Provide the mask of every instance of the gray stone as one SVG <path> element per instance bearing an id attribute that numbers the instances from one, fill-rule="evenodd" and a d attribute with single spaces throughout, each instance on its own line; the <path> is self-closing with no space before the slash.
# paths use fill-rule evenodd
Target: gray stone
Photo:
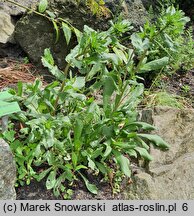
<path id="1" fill-rule="evenodd" d="M 0 43 L 4 44 L 8 42 L 13 42 L 14 25 L 13 24 L 11 20 L 11 19 L 10 15 L 5 12 L 1 10 L 0 11 Z"/>
<path id="2" fill-rule="evenodd" d="M 171 145 L 169 151 L 163 152 L 155 148 L 151 147 L 151 153 L 155 159 L 150 164 L 150 169 L 163 165 L 169 164 L 173 162 L 178 158 L 186 153 L 194 152 L 194 109 L 185 109 L 181 110 L 168 107 L 156 107 L 153 111 L 153 123 L 157 129 L 154 133 L 158 134 L 167 142 Z"/>
<path id="3" fill-rule="evenodd" d="M 149 172 L 147 173 L 143 172 L 138 174 L 133 177 L 133 184 L 129 186 L 128 199 L 140 199 L 138 200 L 146 199 L 175 199 L 173 200 L 179 199 L 186 200 L 190 199 L 194 199 L 194 132 L 193 134 L 194 128 L 194 109 L 188 109 L 180 110 L 167 107 L 155 107 L 152 112 L 150 110 L 143 112 L 143 118 L 145 121 L 147 117 L 149 123 L 153 122 L 153 123 L 158 129 L 153 133 L 160 135 L 163 139 L 169 143 L 171 147 L 168 151 L 164 152 L 152 147 L 150 152 L 154 159 L 149 165 Z M 152 113 L 152 119 L 149 115 Z"/>
<path id="4" fill-rule="evenodd" d="M 0 200 L 16 199 L 16 194 L 14 186 L 16 179 L 16 166 L 14 161 L 13 156 L 10 149 L 8 144 L 2 139 L 0 139 Z"/>
<path id="5" fill-rule="evenodd" d="M 112 12 L 114 15 L 118 15 L 122 14 L 123 17 L 130 20 L 133 25 L 138 26 L 138 27 L 143 25 L 145 22 L 147 18 L 147 12 L 142 1 L 143 0 L 122 0 L 124 1 L 116 0 L 105 0 L 105 2 L 107 6 Z"/>
<path id="6" fill-rule="evenodd" d="M 75 40 L 70 41 L 71 47 L 67 47 L 62 31 L 59 40 L 56 44 L 55 42 L 56 37 L 52 22 L 49 21 L 45 18 L 38 16 L 32 13 L 28 14 L 19 21 L 16 26 L 15 38 L 22 48 L 27 54 L 31 60 L 33 62 L 39 65 L 42 65 L 41 61 L 41 57 L 44 53 L 44 49 L 50 47 L 56 61 L 56 63 L 60 68 L 64 68 L 66 63 L 64 62 L 65 57 L 69 51 L 75 44 Z M 91 11 L 90 6 L 86 6 L 83 0 L 79 3 L 75 0 L 49 0 L 49 10 L 55 12 L 57 16 L 66 20 L 70 22 L 74 26 L 80 30 L 82 30 L 84 25 L 87 25 L 95 29 L 99 29 L 104 30 L 108 28 L 109 24 L 108 20 L 112 18 L 110 11 L 114 14 L 117 10 L 117 6 L 118 0 L 109 0 L 105 1 L 106 5 L 109 9 L 104 6 L 102 12 L 94 16 Z M 142 0 L 133 1 L 127 0 L 122 3 L 121 8 L 125 18 L 127 18 L 136 26 L 142 25 L 145 21 L 146 17 L 146 11 L 141 1 Z"/>

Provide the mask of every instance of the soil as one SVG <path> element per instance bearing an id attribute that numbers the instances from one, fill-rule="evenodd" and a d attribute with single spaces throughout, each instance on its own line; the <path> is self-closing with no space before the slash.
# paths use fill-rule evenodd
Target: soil
<path id="1" fill-rule="evenodd" d="M 86 187 L 85 186 L 81 180 L 77 182 L 77 186 L 76 184 L 73 188 L 69 187 L 73 192 L 73 194 L 68 198 L 66 199 L 77 200 L 118 200 L 122 200 L 126 199 L 126 194 L 122 193 L 122 189 L 121 192 L 117 194 L 113 194 L 110 185 L 107 183 L 98 183 L 97 187 L 99 191 L 98 195 L 94 195 L 87 191 Z M 16 188 L 17 200 L 63 200 L 63 193 L 62 195 L 58 197 L 54 196 L 54 195 L 51 190 L 47 190 L 45 185 L 45 181 L 38 182 L 34 180 L 33 180 L 30 185 L 26 185 L 21 187 Z"/>

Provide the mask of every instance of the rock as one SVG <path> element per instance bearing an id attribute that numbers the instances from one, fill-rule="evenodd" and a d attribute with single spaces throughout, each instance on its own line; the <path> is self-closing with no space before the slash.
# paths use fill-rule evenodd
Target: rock
<path id="1" fill-rule="evenodd" d="M 16 179 L 16 167 L 14 161 L 13 156 L 11 152 L 8 144 L 2 139 L 0 139 L 0 200 L 16 199 L 16 195 L 14 186 Z"/>
<path id="2" fill-rule="evenodd" d="M 9 47 L 13 45 L 10 44 L 15 44 L 14 36 L 15 22 L 16 22 L 18 18 L 15 17 L 20 16 L 26 11 L 26 10 L 13 4 L 6 1 L 2 1 L 4 2 L 0 2 L 0 57 L 5 57 L 9 55 L 8 53 L 10 53 L 8 49 L 5 47 Z M 39 0 L 30 0 L 26 1 L 20 0 L 11 0 L 22 5 L 30 8 L 34 7 L 37 2 L 39 2 Z M 4 44 L 6 44 L 9 42 L 8 46 L 4 46 Z"/>
<path id="3" fill-rule="evenodd" d="M 138 174 L 133 177 L 133 183 L 128 186 L 128 188 L 126 188 L 128 192 L 128 199 L 135 200 L 140 200 L 157 199 L 157 192 L 156 185 L 151 175 L 143 172 Z"/>
<path id="4" fill-rule="evenodd" d="M 60 68 L 64 68 L 65 64 L 64 60 L 70 49 L 75 46 L 75 39 L 70 42 L 71 46 L 67 47 L 62 31 L 61 30 L 59 39 L 56 44 L 56 33 L 54 28 L 52 22 L 45 18 L 32 13 L 27 15 L 17 22 L 16 28 L 15 35 L 16 40 L 27 54 L 32 62 L 36 63 L 38 65 L 42 65 L 41 60 L 45 48 L 50 48 L 56 61 L 56 63 Z M 78 4 L 76 0 L 59 0 L 55 1 L 51 0 L 49 2 L 49 10 L 56 11 L 58 17 L 68 20 L 72 25 L 81 30 L 85 24 L 92 27 L 101 28 L 106 28 L 107 24 L 107 20 L 111 18 L 109 13 L 105 12 L 104 16 L 94 16 L 88 6 L 87 6 L 82 3 Z M 34 36 L 34 31 L 36 33 Z M 36 49 L 33 48 L 36 47 Z"/>
<path id="5" fill-rule="evenodd" d="M 169 151 L 163 152 L 155 148 L 151 147 L 151 155 L 155 158 L 149 165 L 149 173 L 142 172 L 134 176 L 133 180 L 133 184 L 129 186 L 128 199 L 159 199 L 172 199 L 176 200 L 179 199 L 184 200 L 194 199 L 194 132 L 193 134 L 194 128 L 194 109 L 188 109 L 180 110 L 167 107 L 156 107 L 153 111 L 149 110 L 143 112 L 143 120 L 148 119 L 147 122 L 152 123 L 158 128 L 154 133 L 160 135 L 163 139 L 169 143 L 171 147 L 170 147 Z M 152 112 L 152 118 L 149 117 Z"/>
<path id="6" fill-rule="evenodd" d="M 59 41 L 56 44 L 55 41 L 56 37 L 54 28 L 52 22 L 48 21 L 47 19 L 32 13 L 26 15 L 17 22 L 15 34 L 15 38 L 22 48 L 27 54 L 31 61 L 38 65 L 42 65 L 41 61 L 41 57 L 44 53 L 44 49 L 50 47 L 57 65 L 61 68 L 65 68 L 65 62 L 64 60 L 69 51 L 75 44 L 75 40 L 70 41 L 71 47 L 67 47 L 64 38 L 63 33 L 61 32 Z M 86 5 L 83 0 L 79 4 L 77 0 L 49 0 L 49 11 L 55 12 L 56 16 L 67 20 L 74 26 L 80 30 L 82 30 L 84 25 L 87 25 L 95 29 L 99 29 L 104 30 L 108 28 L 109 24 L 108 20 L 112 18 L 110 10 L 114 14 L 117 10 L 119 0 L 106 0 L 106 5 L 109 9 L 108 10 L 105 6 L 101 6 L 101 11 L 94 15 L 92 11 L 93 9 L 89 3 Z M 134 1 L 126 0 L 121 4 L 121 10 L 125 16 L 127 18 L 136 26 L 142 25 L 145 21 L 146 17 L 146 11 L 141 1 L 141 0 Z M 36 32 L 36 35 L 33 33 Z"/>
<path id="7" fill-rule="evenodd" d="M 193 125 L 194 119 L 194 109 L 185 109 L 181 110 L 168 107 L 156 107 L 153 111 L 153 123 L 157 129 L 157 130 L 153 132 L 159 135 L 167 142 L 171 145 L 169 151 L 163 152 L 155 148 L 151 147 L 151 153 L 155 159 L 150 164 L 150 169 L 163 165 L 169 164 L 173 162 L 178 158 L 186 153 L 194 152 L 194 123 Z"/>
<path id="8" fill-rule="evenodd" d="M 0 11 L 0 43 L 4 44 L 8 42 L 13 42 L 14 25 L 13 24 L 11 20 L 11 19 L 10 15 L 5 12 L 1 10 Z"/>
<path id="9" fill-rule="evenodd" d="M 2 2 L 0 2 L 0 9 L 1 9 L 5 12 L 12 16 L 16 16 L 21 15 L 25 12 L 26 12 L 26 9 L 25 9 L 6 1 Z M 38 0 L 29 0 L 25 1 L 21 0 L 11 0 L 14 2 L 19 3 L 19 4 L 29 8 L 35 8 L 37 3 L 40 1 Z"/>
<path id="10" fill-rule="evenodd" d="M 122 1 L 118 0 L 105 0 L 105 2 L 107 6 L 112 12 L 114 15 L 118 15 L 121 13 L 124 18 L 129 19 L 134 26 L 142 26 L 147 18 L 147 13 L 142 0 L 126 0 Z"/>

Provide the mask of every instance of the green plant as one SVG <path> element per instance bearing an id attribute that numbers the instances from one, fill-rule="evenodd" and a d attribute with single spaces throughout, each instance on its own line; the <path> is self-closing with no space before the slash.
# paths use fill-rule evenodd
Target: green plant
<path id="1" fill-rule="evenodd" d="M 194 43 L 192 37 L 191 30 L 185 30 L 186 23 L 190 21 L 189 17 L 185 16 L 183 11 L 177 9 L 173 6 L 171 6 L 166 9 L 164 7 L 156 18 L 155 22 L 151 22 L 147 21 L 145 25 L 141 28 L 141 32 L 138 35 L 142 40 L 149 39 L 151 43 L 147 52 L 146 56 L 149 61 L 160 58 L 164 57 L 168 57 L 169 61 L 167 67 L 163 67 L 163 73 L 167 72 L 172 74 L 182 67 L 187 71 L 193 67 L 194 57 L 194 51 L 193 53 Z M 152 68 L 151 72 L 144 77 L 152 81 L 157 75 L 159 70 L 153 70 Z"/>
<path id="2" fill-rule="evenodd" d="M 190 93 L 189 92 L 191 89 L 192 88 L 188 85 L 184 85 L 181 87 L 184 94 Z"/>
<path id="3" fill-rule="evenodd" d="M 175 108 L 181 109 L 185 107 L 186 101 L 182 97 L 172 94 L 169 93 L 165 91 L 158 91 L 154 92 L 146 91 L 144 92 L 145 96 L 144 99 L 142 103 L 142 105 L 146 106 L 147 107 L 163 106 L 167 106 Z"/>
<path id="4" fill-rule="evenodd" d="M 18 91 L 10 90 L 16 100 L 19 102 L 23 112 L 12 117 L 21 127 L 9 141 L 16 160 L 18 172 L 18 181 L 21 185 L 25 182 L 29 185 L 31 178 L 39 180 L 46 178 L 46 187 L 53 190 L 56 196 L 64 192 L 64 198 L 68 196 L 65 183 L 72 185 L 78 178 L 82 178 L 88 190 L 96 195 L 97 189 L 95 185 L 91 184 L 87 178 L 87 171 L 90 170 L 94 176 L 101 174 L 108 178 L 110 183 L 114 188 L 114 176 L 120 182 L 120 174 L 131 177 L 130 164 L 130 158 L 139 157 L 149 161 L 153 159 L 149 152 L 149 147 L 150 143 L 162 149 L 166 149 L 170 146 L 158 136 L 146 133 L 155 128 L 147 123 L 137 121 L 137 113 L 136 108 L 141 99 L 144 89 L 143 84 L 137 82 L 136 80 L 139 69 L 146 71 L 152 67 L 156 68 L 160 68 L 167 64 L 166 59 L 160 59 L 145 63 L 145 52 L 149 45 L 147 40 L 143 41 L 133 33 L 132 39 L 133 48 L 128 48 L 121 44 L 118 39 L 122 34 L 131 29 L 131 25 L 126 20 L 119 23 L 112 23 L 112 26 L 106 32 L 98 32 L 85 25 L 83 33 L 79 33 L 78 44 L 70 53 L 66 58 L 67 65 L 64 71 L 61 71 L 55 64 L 49 49 L 46 49 L 42 60 L 43 64 L 58 79 L 46 86 L 42 85 L 41 81 L 37 80 L 32 84 L 26 84 L 18 83 Z M 64 36 L 68 42 L 71 35 L 71 27 L 65 26 Z M 140 58 L 140 63 L 135 64 L 135 51 L 138 51 Z M 71 67 L 77 70 L 77 75 L 72 77 Z"/>

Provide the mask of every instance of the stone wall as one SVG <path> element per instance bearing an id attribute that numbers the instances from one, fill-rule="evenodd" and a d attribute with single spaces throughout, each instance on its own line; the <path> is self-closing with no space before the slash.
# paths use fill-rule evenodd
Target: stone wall
<path id="1" fill-rule="evenodd" d="M 2 139 L 0 139 L 0 200 L 9 200 L 16 199 L 16 194 L 14 186 L 15 185 L 16 177 L 16 168 L 15 163 L 13 159 L 13 156 L 11 152 L 8 144 Z"/>

